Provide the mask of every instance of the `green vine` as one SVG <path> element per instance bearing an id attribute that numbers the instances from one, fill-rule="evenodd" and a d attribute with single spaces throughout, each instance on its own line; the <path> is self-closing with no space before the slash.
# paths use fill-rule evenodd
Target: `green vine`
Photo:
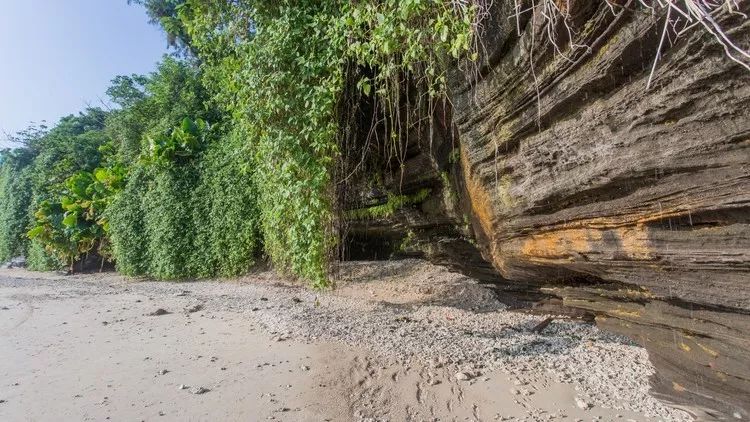
<path id="1" fill-rule="evenodd" d="M 402 130 L 399 104 L 407 86 L 417 85 L 426 104 L 446 95 L 446 63 L 471 53 L 475 7 L 471 1 L 417 0 L 375 0 L 356 2 L 338 0 L 298 1 L 283 0 L 244 2 L 210 2 L 187 0 L 177 8 L 177 15 L 193 49 L 202 61 L 204 82 L 212 93 L 216 104 L 222 104 L 232 119 L 232 124 L 246 140 L 253 162 L 252 183 L 257 186 L 260 223 L 265 251 L 278 269 L 311 281 L 316 286 L 326 286 L 330 254 L 336 243 L 334 212 L 335 207 L 333 171 L 339 157 L 342 112 L 340 102 L 347 84 L 353 83 L 364 96 L 376 96 L 392 127 L 390 136 L 395 140 L 408 130 Z M 368 214 L 386 215 L 399 208 L 425 200 L 420 197 L 393 196 L 383 208 L 369 209 Z M 349 75 L 358 75 L 352 83 Z M 403 153 L 394 148 L 394 156 Z"/>

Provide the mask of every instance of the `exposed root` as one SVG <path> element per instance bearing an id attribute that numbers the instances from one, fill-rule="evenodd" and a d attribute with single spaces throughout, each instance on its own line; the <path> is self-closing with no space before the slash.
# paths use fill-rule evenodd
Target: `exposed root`
<path id="1" fill-rule="evenodd" d="M 723 48 L 727 57 L 750 71 L 750 52 L 735 43 L 727 34 L 728 28 L 724 28 L 719 22 L 729 15 L 736 15 L 746 20 L 748 16 L 742 12 L 740 6 L 747 0 L 636 0 L 639 5 L 656 13 L 667 10 L 658 47 L 647 83 L 647 90 L 651 86 L 658 61 L 667 42 L 671 44 L 694 28 L 699 27 L 710 34 Z M 555 54 L 572 62 L 571 53 L 581 48 L 590 48 L 583 44 L 576 44 L 577 33 L 570 23 L 571 0 L 531 0 L 529 7 L 524 8 L 522 0 L 514 0 L 515 13 L 508 18 L 515 19 L 518 35 L 521 35 L 521 16 L 527 13 L 532 13 L 535 22 L 541 22 L 544 34 L 554 50 Z M 614 15 L 622 13 L 625 7 L 616 0 L 603 0 Z M 565 40 L 559 38 L 557 28 L 562 28 Z"/>

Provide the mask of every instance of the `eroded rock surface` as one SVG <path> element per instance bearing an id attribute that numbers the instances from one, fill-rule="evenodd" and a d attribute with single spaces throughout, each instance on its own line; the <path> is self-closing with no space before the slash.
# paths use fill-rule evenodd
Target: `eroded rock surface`
<path id="1" fill-rule="evenodd" d="M 614 14 L 601 2 L 571 2 L 571 25 L 578 34 L 577 43 L 590 46 L 556 55 L 539 22 L 529 17 L 520 23 L 521 37 L 512 18 L 512 2 L 498 2 L 484 40 L 486 52 L 477 75 L 456 71 L 453 80 L 454 121 L 459 131 L 462 169 L 481 252 L 507 279 L 535 283 L 613 280 L 632 290 L 630 295 L 595 294 L 584 288 L 557 289 L 566 304 L 594 311 L 601 325 L 636 338 L 648 348 L 659 373 L 654 380 L 655 390 L 668 401 L 698 409 L 701 418 L 733 419 L 750 417 L 750 331 L 747 326 L 750 300 L 750 74 L 724 56 L 724 50 L 705 33 L 693 30 L 664 51 L 650 89 L 646 88 L 664 17 L 638 8 Z M 724 27 L 737 27 L 730 35 L 746 48 L 750 41 L 750 24 L 724 16 Z"/>
<path id="2" fill-rule="evenodd" d="M 653 388 L 668 402 L 687 407 L 704 420 L 750 419 L 750 329 L 750 78 L 750 73 L 726 57 L 723 49 L 707 33 L 692 29 L 664 48 L 649 89 L 647 85 L 665 17 L 629 2 L 614 11 L 603 2 L 570 1 L 570 25 L 580 48 L 568 49 L 563 27 L 553 28 L 563 53 L 556 53 L 542 21 L 527 14 L 514 20 L 514 2 L 495 1 L 485 27 L 480 58 L 477 68 L 458 67 L 451 75 L 451 109 L 442 113 L 428 143 L 423 136 L 410 144 L 402 173 L 393 172 L 387 190 L 411 194 L 429 187 L 429 199 L 388 216 L 352 222 L 350 230 L 363 238 L 393 239 L 388 249 L 411 250 L 402 244 L 405 232 L 415 232 L 417 249 L 430 258 L 471 268 L 481 255 L 500 274 L 485 271 L 487 278 L 504 278 L 523 286 L 557 285 L 547 292 L 562 297 L 565 304 L 596 313 L 600 325 L 629 335 L 645 344 L 657 368 Z M 750 49 L 750 23 L 725 14 L 718 19 L 738 45 Z M 360 189 L 359 205 L 386 203 L 385 192 Z M 617 287 L 603 290 L 594 285 L 613 281 Z M 748 2 L 739 2 L 742 11 L 748 12 Z"/>
<path id="3" fill-rule="evenodd" d="M 568 59 L 550 54 L 549 42 L 540 41 L 531 49 L 532 22 L 527 22 L 520 38 L 516 36 L 515 21 L 499 19 L 511 15 L 510 5 L 500 6 L 497 25 L 487 29 L 489 54 L 478 80 L 455 81 L 454 120 L 460 131 L 463 168 L 478 230 L 486 240 L 482 249 L 506 278 L 521 280 L 586 275 L 644 286 L 657 295 L 738 308 L 750 307 L 750 74 L 726 58 L 722 49 L 702 32 L 691 33 L 665 52 L 649 90 L 645 89 L 655 51 L 660 21 L 640 9 L 614 17 L 606 6 L 579 10 L 581 38 L 592 50 L 581 49 Z M 745 24 L 733 33 L 747 45 L 750 25 Z M 536 87 L 529 75 L 531 57 L 535 57 Z"/>

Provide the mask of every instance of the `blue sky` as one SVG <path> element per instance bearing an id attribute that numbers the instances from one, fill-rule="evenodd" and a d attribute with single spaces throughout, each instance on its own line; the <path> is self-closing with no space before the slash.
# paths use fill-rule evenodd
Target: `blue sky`
<path id="1" fill-rule="evenodd" d="M 127 0 L 0 0 L 2 7 L 0 14 L 0 118 L 0 147 L 7 146 L 4 133 L 14 133 L 26 127 L 31 122 L 47 121 L 49 126 L 61 117 L 83 110 L 87 104 L 100 105 L 110 80 L 120 74 L 147 73 L 154 70 L 156 62 L 167 52 L 166 39 L 157 27 L 148 24 L 144 9 L 140 6 L 127 4 Z"/>

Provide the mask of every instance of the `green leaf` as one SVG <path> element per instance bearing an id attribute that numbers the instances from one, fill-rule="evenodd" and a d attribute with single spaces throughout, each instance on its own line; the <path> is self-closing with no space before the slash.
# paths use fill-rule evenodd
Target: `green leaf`
<path id="1" fill-rule="evenodd" d="M 45 229 L 45 227 L 40 225 L 35 227 L 28 231 L 27 235 L 30 239 L 34 239 L 40 236 L 44 233 Z"/>
<path id="2" fill-rule="evenodd" d="M 75 227 L 77 224 L 78 217 L 77 213 L 67 213 L 62 221 L 63 225 L 69 228 Z"/>

